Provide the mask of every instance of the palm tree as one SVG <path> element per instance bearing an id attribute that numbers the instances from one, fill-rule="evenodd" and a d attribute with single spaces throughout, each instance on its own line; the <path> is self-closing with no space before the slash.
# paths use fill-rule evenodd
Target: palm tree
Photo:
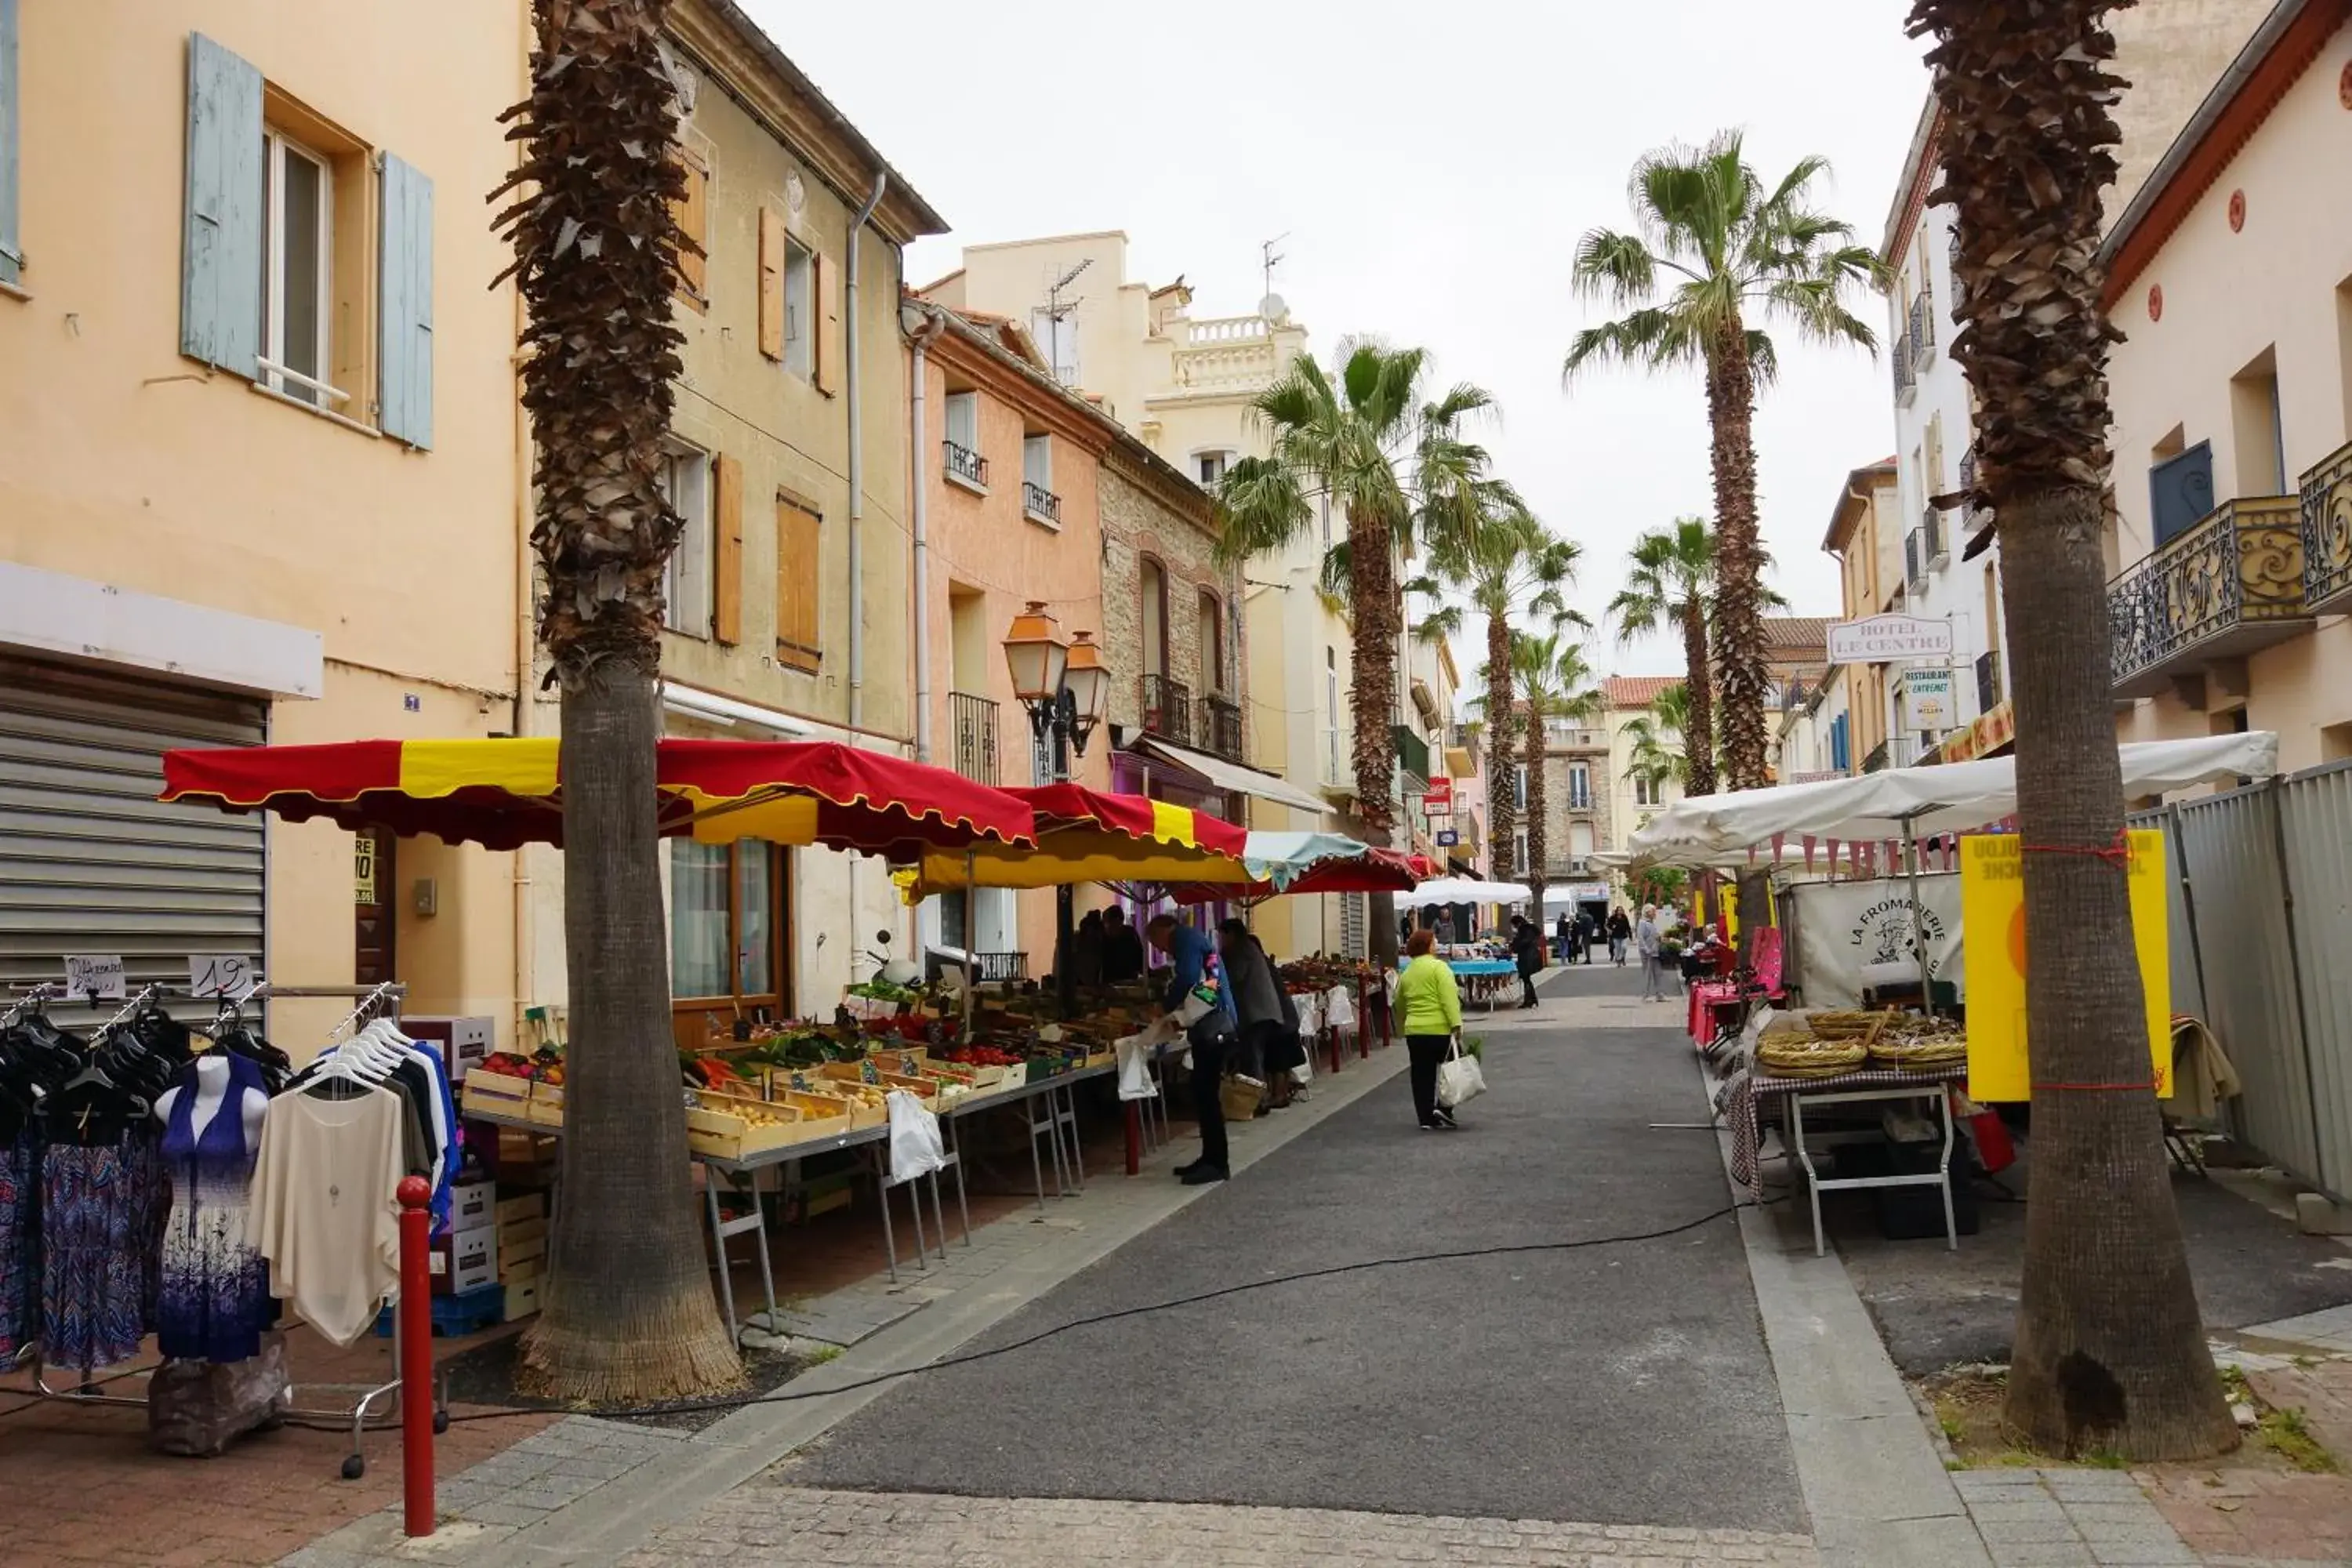
<path id="1" fill-rule="evenodd" d="M 1548 831 L 1548 781 L 1544 771 L 1548 721 L 1558 718 L 1586 721 L 1598 710 L 1601 695 L 1591 685 L 1592 673 L 1580 643 L 1565 640 L 1566 631 L 1587 624 L 1572 612 L 1557 621 L 1553 631 L 1540 637 L 1526 632 L 1513 634 L 1512 668 L 1517 676 L 1527 721 L 1523 755 L 1528 779 L 1527 812 L 1528 878 L 1531 889 L 1533 916 L 1540 924 L 1547 882 Z"/>
<path id="2" fill-rule="evenodd" d="M 1631 747 L 1627 767 L 1628 775 L 1653 792 L 1661 791 L 1669 781 L 1687 784 L 1689 761 L 1682 748 L 1681 737 L 1652 712 L 1638 715 L 1622 725 L 1622 732 L 1628 737 Z"/>
<path id="3" fill-rule="evenodd" d="M 1468 599 L 1449 604 L 1423 620 L 1421 636 L 1459 636 L 1470 609 L 1486 617 L 1485 698 L 1471 706 L 1485 715 L 1490 865 L 1498 868 L 1509 864 L 1517 816 L 1509 790 L 1501 787 L 1513 763 L 1514 716 L 1511 639 L 1514 621 L 1539 616 L 1557 621 L 1568 613 L 1562 592 L 1573 582 L 1580 549 L 1573 542 L 1556 537 L 1515 497 L 1487 510 L 1473 530 L 1439 542 L 1433 552 L 1433 573 L 1407 584 L 1408 591 L 1435 595 L 1450 589 Z"/>
<path id="4" fill-rule="evenodd" d="M 2022 860 L 2036 1176 L 2030 1192 L 2021 1303 L 2007 1391 L 2006 1418 L 2032 1443 L 2056 1452 L 2114 1451 L 2134 1460 L 2188 1458 L 2231 1449 L 2238 1436 L 2202 1332 L 2159 1132 L 2144 1088 L 2149 1063 L 2125 874 L 2111 854 L 2122 830 L 2123 791 L 2109 699 L 2112 666 L 2101 537 L 2108 415 L 2099 248 L 2103 190 L 2116 176 L 2114 42 L 2103 21 L 2114 0 L 1915 0 L 1908 29 L 1937 37 L 1928 58 L 1943 114 L 1941 201 L 1958 207 L 1956 293 L 1963 325 L 1949 350 L 1967 374 L 1979 404 L 1977 503 L 1992 507 L 2000 532 L 2017 726 L 2018 819 L 2027 852 Z"/>
<path id="5" fill-rule="evenodd" d="M 1289 546 L 1313 528 L 1318 502 L 1338 507 L 1347 521 L 1343 552 L 1326 562 L 1326 574 L 1341 574 L 1351 627 L 1352 760 L 1359 815 L 1367 838 L 1384 845 L 1393 837 L 1396 745 L 1392 729 L 1402 603 L 1395 563 L 1421 529 L 1443 538 L 1468 527 L 1478 508 L 1486 455 L 1459 436 L 1465 416 L 1492 405 L 1488 393 L 1464 384 L 1429 399 L 1426 353 L 1361 342 L 1343 345 L 1335 377 L 1305 355 L 1296 360 L 1286 376 L 1252 401 L 1272 431 L 1272 455 L 1234 462 L 1218 489 L 1225 515 L 1220 550 L 1231 563 Z M 1395 957 L 1396 928 L 1390 896 L 1372 897 L 1374 953 L 1385 963 Z"/>
<path id="6" fill-rule="evenodd" d="M 1617 624 L 1621 645 L 1671 625 L 1682 635 L 1686 672 L 1684 687 L 1688 717 L 1679 731 L 1686 740 L 1685 784 L 1691 795 L 1709 795 L 1716 792 L 1710 669 L 1707 645 L 1707 600 L 1716 580 L 1717 542 L 1703 518 L 1683 515 L 1669 527 L 1639 535 L 1631 552 L 1625 583 L 1605 612 Z"/>
<path id="7" fill-rule="evenodd" d="M 1802 339 L 1874 349 L 1874 333 L 1840 301 L 1848 286 L 1874 284 L 1884 268 L 1869 247 L 1853 244 L 1852 226 L 1813 210 L 1810 187 L 1828 168 L 1824 160 L 1808 156 L 1769 188 L 1745 162 L 1740 135 L 1726 131 L 1700 150 L 1675 146 L 1645 154 L 1634 166 L 1628 189 L 1636 231 L 1591 230 L 1580 242 L 1570 274 L 1576 291 L 1628 310 L 1621 319 L 1577 332 L 1565 359 L 1564 379 L 1596 363 L 1621 362 L 1655 370 L 1696 364 L 1704 370 L 1710 417 L 1717 528 L 1714 682 L 1730 788 L 1754 788 L 1766 783 L 1766 658 L 1760 624 L 1762 557 L 1759 540 L 1752 418 L 1757 388 L 1770 384 L 1778 364 L 1772 342 L 1750 319 L 1788 323 Z"/>
<path id="8" fill-rule="evenodd" d="M 524 155 L 506 190 L 527 192 L 497 217 L 515 249 L 514 275 L 528 309 L 522 374 L 537 456 L 534 543 L 545 577 L 537 633 L 562 689 L 566 943 L 571 1031 L 560 1205 L 550 1239 L 546 1293 L 522 1349 L 523 1379 L 536 1394 L 573 1403 L 629 1403 L 715 1392 L 740 1382 L 740 1363 L 714 1304 L 694 1205 L 675 1050 L 653 810 L 664 564 L 682 528 L 656 483 L 684 339 L 671 321 L 680 235 L 671 213 L 685 186 L 674 157 L 676 88 L 661 37 L 668 0 L 535 0 L 530 98 L 509 112 Z"/>

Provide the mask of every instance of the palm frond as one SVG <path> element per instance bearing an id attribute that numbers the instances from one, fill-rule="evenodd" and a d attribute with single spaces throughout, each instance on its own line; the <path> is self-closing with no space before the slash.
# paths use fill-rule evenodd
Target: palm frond
<path id="1" fill-rule="evenodd" d="M 1244 458 L 1234 462 L 1220 482 L 1217 493 L 1222 522 L 1215 552 L 1222 563 L 1229 565 L 1259 554 L 1280 551 L 1306 534 L 1315 522 L 1315 511 L 1293 468 L 1266 458 Z"/>

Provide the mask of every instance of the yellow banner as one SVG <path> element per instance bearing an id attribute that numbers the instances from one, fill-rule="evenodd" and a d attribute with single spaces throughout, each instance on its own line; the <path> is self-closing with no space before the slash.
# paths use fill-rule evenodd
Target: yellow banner
<path id="1" fill-rule="evenodd" d="M 2010 834 L 1968 836 L 1960 843 L 1970 1099 L 1987 1102 L 2030 1100 L 2032 1078 L 2028 1051 L 2026 990 L 2027 954 L 2021 838 Z M 2170 1096 L 2172 1074 L 2164 841 L 2159 830 L 2130 832 L 2129 895 L 2134 941 L 2144 991 L 2147 1026 L 2158 1099 Z"/>

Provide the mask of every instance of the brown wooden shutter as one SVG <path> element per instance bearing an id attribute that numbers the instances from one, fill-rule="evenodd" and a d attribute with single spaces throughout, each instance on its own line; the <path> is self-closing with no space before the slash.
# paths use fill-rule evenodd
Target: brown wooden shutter
<path id="1" fill-rule="evenodd" d="M 784 667 L 814 674 L 822 664 L 820 606 L 820 519 L 791 500 L 779 496 L 777 503 L 777 658 Z"/>
<path id="2" fill-rule="evenodd" d="M 692 148 L 680 148 L 678 155 L 686 173 L 685 195 L 672 207 L 679 227 L 686 238 L 706 250 L 709 243 L 709 163 Z M 706 308 L 708 300 L 707 283 L 708 258 L 704 252 L 681 246 L 677 262 L 682 291 L 698 309 Z"/>
<path id="3" fill-rule="evenodd" d="M 814 310 L 819 322 L 814 378 L 816 387 L 829 395 L 838 391 L 844 383 L 842 318 L 842 278 L 839 263 L 821 253 L 814 256 Z"/>
<path id="4" fill-rule="evenodd" d="M 739 458 L 722 454 L 715 459 L 716 485 L 715 604 L 712 630 L 716 640 L 728 644 L 740 643 L 742 632 L 743 489 L 742 468 Z"/>
<path id="5" fill-rule="evenodd" d="M 783 216 L 764 205 L 760 211 L 759 252 L 758 338 L 761 353 L 776 362 L 783 359 L 785 344 L 785 306 L 784 278 L 786 235 Z"/>

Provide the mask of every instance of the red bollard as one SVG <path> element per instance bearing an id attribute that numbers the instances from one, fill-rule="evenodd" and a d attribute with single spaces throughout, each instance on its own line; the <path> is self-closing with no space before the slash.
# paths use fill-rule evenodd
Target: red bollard
<path id="1" fill-rule="evenodd" d="M 1126 1173 L 1132 1176 L 1139 1173 L 1142 1141 L 1139 1101 L 1128 1100 L 1124 1105 L 1125 1141 L 1126 1146 Z"/>
<path id="2" fill-rule="evenodd" d="M 429 1182 L 412 1174 L 400 1182 L 396 1194 L 399 1205 L 401 1290 L 396 1308 L 403 1433 L 403 1477 L 404 1531 L 412 1538 L 435 1533 L 433 1353 L 431 1317 Z"/>

